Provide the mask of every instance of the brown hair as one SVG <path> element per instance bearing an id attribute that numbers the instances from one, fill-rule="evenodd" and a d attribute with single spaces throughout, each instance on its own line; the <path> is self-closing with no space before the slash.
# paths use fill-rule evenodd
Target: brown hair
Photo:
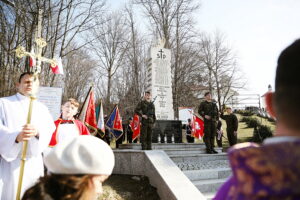
<path id="1" fill-rule="evenodd" d="M 89 181 L 93 178 L 94 175 L 75 175 L 55 174 L 51 174 L 40 178 L 38 183 L 26 191 L 21 200 L 37 200 L 35 199 L 44 200 L 77 200 L 81 199 L 87 190 L 89 185 Z"/>
<path id="2" fill-rule="evenodd" d="M 68 102 L 69 102 L 73 105 L 78 108 L 79 107 L 79 103 L 76 99 L 72 98 L 69 98 L 64 104 Z"/>
<path id="3" fill-rule="evenodd" d="M 19 76 L 18 83 L 21 83 L 22 78 L 26 75 L 34 76 L 33 75 L 35 74 L 32 72 L 25 72 L 23 73 Z"/>

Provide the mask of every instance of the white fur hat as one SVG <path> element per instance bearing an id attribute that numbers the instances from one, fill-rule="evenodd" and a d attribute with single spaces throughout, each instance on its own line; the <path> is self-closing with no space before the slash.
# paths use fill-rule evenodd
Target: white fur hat
<path id="1" fill-rule="evenodd" d="M 92 174 L 111 175 L 114 165 L 114 155 L 111 147 L 107 145 L 104 141 L 93 136 L 87 135 L 82 135 L 77 137 L 76 137 L 71 140 L 63 141 L 57 145 L 45 156 L 44 161 L 47 168 L 51 173 L 58 174 Z"/>

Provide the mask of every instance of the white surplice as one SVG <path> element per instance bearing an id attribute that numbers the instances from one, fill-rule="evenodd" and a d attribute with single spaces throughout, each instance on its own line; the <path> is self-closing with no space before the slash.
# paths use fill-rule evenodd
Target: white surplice
<path id="1" fill-rule="evenodd" d="M 17 94 L 9 97 L 0 98 L 0 156 L 1 154 L 0 162 L 0 200 L 12 200 L 16 199 L 17 188 L 18 184 L 20 165 L 20 161 L 22 150 L 22 142 L 18 143 L 15 142 L 17 136 L 20 132 L 22 128 L 26 123 L 30 99 L 18 93 Z M 28 143 L 24 174 L 23 179 L 21 196 L 27 189 L 35 184 L 40 176 L 44 176 L 44 169 L 42 153 L 47 147 L 51 138 L 52 134 L 55 129 L 55 125 L 47 107 L 36 100 L 33 101 L 33 106 L 31 122 L 37 129 L 39 134 L 39 138 L 33 137 Z"/>

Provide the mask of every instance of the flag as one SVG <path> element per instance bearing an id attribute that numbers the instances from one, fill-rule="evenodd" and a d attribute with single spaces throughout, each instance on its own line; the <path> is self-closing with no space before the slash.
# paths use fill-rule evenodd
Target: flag
<path id="1" fill-rule="evenodd" d="M 192 118 L 192 136 L 197 138 L 200 139 L 203 137 L 204 133 L 204 123 L 203 119 L 202 119 L 194 114 Z"/>
<path id="2" fill-rule="evenodd" d="M 57 60 L 56 66 L 52 67 L 54 66 L 51 66 L 51 69 L 54 74 L 63 74 L 63 70 L 62 61 L 60 57 L 57 59 Z"/>
<path id="3" fill-rule="evenodd" d="M 123 129 L 121 117 L 119 113 L 119 110 L 117 105 L 116 105 L 111 113 L 108 118 L 106 122 L 106 126 L 109 130 L 112 135 L 116 138 L 116 140 L 120 138 L 121 137 L 123 133 Z"/>
<path id="4" fill-rule="evenodd" d="M 104 138 L 105 132 L 105 126 L 104 119 L 103 108 L 102 101 L 101 99 L 99 106 L 98 105 L 99 111 L 97 124 L 98 132 L 102 138 L 103 136 Z"/>
<path id="5" fill-rule="evenodd" d="M 29 62 L 29 66 L 32 67 L 36 66 L 36 58 L 34 57 L 35 53 L 33 48 L 30 53 Z"/>
<path id="6" fill-rule="evenodd" d="M 132 140 L 135 140 L 140 134 L 140 120 L 138 115 L 136 114 L 135 114 L 132 121 L 130 125 L 133 133 L 132 138 Z"/>
<path id="7" fill-rule="evenodd" d="M 94 135 L 97 131 L 96 115 L 95 110 L 95 104 L 93 88 L 91 86 L 90 89 L 86 98 L 82 106 L 82 108 L 79 114 L 79 120 L 83 122 L 90 130 L 91 134 L 93 134 Z"/>

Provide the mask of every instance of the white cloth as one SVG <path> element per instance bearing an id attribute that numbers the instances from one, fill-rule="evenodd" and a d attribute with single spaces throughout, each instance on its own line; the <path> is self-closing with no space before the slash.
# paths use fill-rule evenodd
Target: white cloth
<path id="1" fill-rule="evenodd" d="M 75 123 L 73 124 L 59 124 L 58 131 L 57 129 L 57 134 L 58 140 L 57 138 L 58 144 L 61 141 L 70 140 L 80 135 L 79 129 L 78 128 Z M 44 151 L 44 156 L 45 156 L 53 150 L 53 147 L 47 147 Z"/>
<path id="2" fill-rule="evenodd" d="M 22 143 L 16 143 L 15 141 L 22 128 L 26 123 L 30 99 L 18 93 L 17 94 L 9 97 L 0 98 L 0 153 L 1 157 L 0 164 L 0 200 L 14 200 L 16 197 L 20 166 L 20 161 L 22 150 Z M 43 150 L 48 146 L 52 134 L 55 129 L 55 126 L 52 118 L 46 106 L 34 99 L 31 122 L 37 128 L 39 135 L 39 139 L 33 137 L 28 143 L 27 153 L 21 193 L 21 195 L 30 187 L 35 184 L 35 183 L 39 177 L 44 175 L 44 169 L 42 155 Z M 1 182 L 3 182 L 2 188 L 1 186 Z"/>
<path id="3" fill-rule="evenodd" d="M 58 144 L 61 141 L 70 140 L 80 135 L 78 127 L 77 128 L 76 124 L 60 124 L 58 128 L 58 134 L 57 132 L 58 140 Z"/>

